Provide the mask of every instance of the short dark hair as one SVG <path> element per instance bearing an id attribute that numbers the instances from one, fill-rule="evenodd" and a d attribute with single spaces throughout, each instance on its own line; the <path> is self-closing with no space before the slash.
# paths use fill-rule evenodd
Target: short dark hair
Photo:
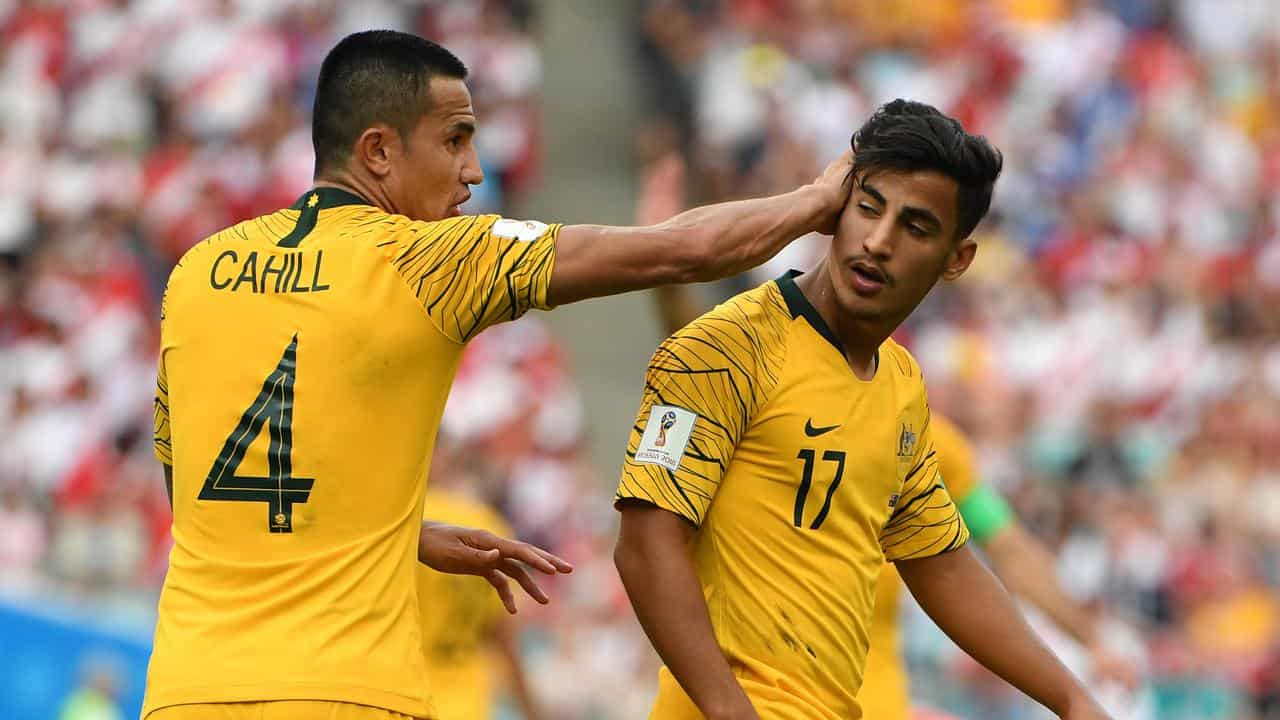
<path id="1" fill-rule="evenodd" d="M 416 35 L 390 30 L 370 30 L 345 36 L 325 57 L 319 72 L 312 118 L 312 135 L 316 164 L 315 175 L 346 162 L 354 142 L 366 129 L 377 123 L 387 123 L 406 138 L 418 120 L 430 109 L 430 79 L 436 75 L 465 80 L 468 71 L 465 65 L 446 48 Z"/>
<path id="2" fill-rule="evenodd" d="M 955 180 L 958 186 L 956 239 L 968 237 L 989 209 L 995 183 L 1002 169 L 1002 154 L 985 137 L 968 134 L 959 122 L 930 105 L 920 102 L 898 99 L 880 106 L 850 140 L 855 153 L 852 175 L 860 181 L 870 173 L 883 170 L 905 171 L 934 170 Z"/>

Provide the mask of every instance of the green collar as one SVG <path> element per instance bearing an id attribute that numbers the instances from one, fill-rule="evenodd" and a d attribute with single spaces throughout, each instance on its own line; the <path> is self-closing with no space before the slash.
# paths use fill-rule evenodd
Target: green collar
<path id="1" fill-rule="evenodd" d="M 296 210 L 320 210 L 347 205 L 371 205 L 368 201 L 353 193 L 339 188 L 326 186 L 313 188 L 302 195 L 298 199 L 290 208 Z"/>
<path id="2" fill-rule="evenodd" d="M 316 187 L 303 194 L 290 208 L 300 212 L 298 219 L 292 231 L 278 242 L 279 247 L 297 248 L 303 240 L 315 228 L 320 210 L 347 205 L 371 205 L 368 201 L 348 191 L 333 187 Z"/>
<path id="3" fill-rule="evenodd" d="M 804 275 L 803 271 L 792 269 L 780 276 L 775 281 L 793 318 L 803 317 L 815 331 L 825 339 L 838 351 L 842 358 L 847 358 L 843 344 L 796 284 L 795 278 Z M 873 359 L 874 367 L 878 375 L 879 357 L 879 349 L 877 349 Z"/>
<path id="4" fill-rule="evenodd" d="M 795 282 L 795 278 L 803 274 L 803 271 L 791 269 L 775 280 L 793 318 L 803 317 L 811 326 L 817 332 L 837 349 L 843 358 L 845 352 L 842 343 L 818 312 L 808 300 Z"/>

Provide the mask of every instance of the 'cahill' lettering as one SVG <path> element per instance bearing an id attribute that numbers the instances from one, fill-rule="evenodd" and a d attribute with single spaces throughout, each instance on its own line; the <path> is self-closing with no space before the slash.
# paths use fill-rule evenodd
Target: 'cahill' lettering
<path id="1" fill-rule="evenodd" d="M 210 280 L 211 286 L 215 289 L 225 289 L 231 282 L 231 278 L 229 275 L 225 281 L 220 283 L 216 278 L 219 266 L 225 258 L 229 258 L 233 264 L 238 262 L 238 257 L 234 250 L 227 250 L 220 254 L 213 264 L 210 273 Z"/>
<path id="2" fill-rule="evenodd" d="M 282 254 L 262 253 L 265 257 L 259 267 L 259 251 L 251 251 L 242 258 L 233 250 L 226 250 L 216 258 L 210 269 L 210 286 L 216 290 L 241 291 L 242 287 L 255 294 L 324 292 L 332 287 L 323 276 L 323 250 L 312 253 L 292 252 Z"/>

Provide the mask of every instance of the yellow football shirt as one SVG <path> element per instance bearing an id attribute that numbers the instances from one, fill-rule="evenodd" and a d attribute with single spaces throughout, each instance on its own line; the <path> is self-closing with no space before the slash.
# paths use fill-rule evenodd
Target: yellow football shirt
<path id="1" fill-rule="evenodd" d="M 903 581 L 892 563 L 885 563 L 879 578 L 871 627 L 871 645 L 862 686 L 858 699 L 866 716 L 875 720 L 907 720 L 910 716 L 909 683 L 900 645 L 899 612 Z M 960 505 L 977 485 L 976 475 L 971 447 L 960 431 L 945 416 L 935 413 L 932 418 L 933 440 L 941 475 L 954 502 Z"/>
<path id="2" fill-rule="evenodd" d="M 434 703 L 442 720 L 485 720 L 491 716 L 493 659 L 491 649 L 496 625 L 506 612 L 490 584 L 484 578 L 440 573 L 418 564 L 418 593 L 421 606 L 422 640 Z M 424 505 L 424 517 L 429 520 L 480 528 L 508 538 L 514 533 L 501 516 L 484 504 L 463 494 L 428 488 Z"/>
<path id="3" fill-rule="evenodd" d="M 868 646 L 875 582 L 884 561 L 928 556 L 954 550 L 967 541 L 967 531 L 938 476 L 924 383 L 913 357 L 891 340 L 880 348 L 875 376 L 866 382 L 853 375 L 836 338 L 796 286 L 793 273 L 729 300 L 664 341 L 651 359 L 641 409 L 631 437 L 616 497 L 645 501 L 678 514 L 698 526 L 693 557 L 719 645 L 762 718 L 791 719 L 862 717 L 856 699 Z M 695 707 L 664 667 L 652 718 L 701 718 Z"/>
<path id="4" fill-rule="evenodd" d="M 420 633 L 416 552 L 424 486 L 442 410 L 465 343 L 486 327 L 545 305 L 558 227 L 472 215 L 428 224 L 385 212 L 342 190 L 323 188 L 305 193 L 294 207 L 240 223 L 192 247 L 171 273 L 163 305 L 155 429 L 155 454 L 173 467 L 174 542 L 161 599 L 143 713 L 174 704 L 297 699 L 346 701 L 422 717 L 433 716 Z"/>

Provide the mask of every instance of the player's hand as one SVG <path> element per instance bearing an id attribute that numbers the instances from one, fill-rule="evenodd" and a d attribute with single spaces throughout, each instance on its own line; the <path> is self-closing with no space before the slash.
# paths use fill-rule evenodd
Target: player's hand
<path id="1" fill-rule="evenodd" d="M 828 165 L 812 184 L 823 191 L 828 205 L 830 215 L 818 228 L 818 232 L 828 235 L 834 235 L 838 226 L 839 219 L 848 201 L 852 185 L 851 171 L 853 162 L 853 150 L 846 151 Z"/>
<path id="2" fill-rule="evenodd" d="M 433 569 L 444 573 L 477 575 L 485 578 L 494 587 L 509 613 L 516 614 L 515 598 L 510 585 L 510 579 L 516 580 L 526 593 L 542 604 L 547 604 L 550 599 L 529 573 L 528 568 L 550 575 L 573 572 L 572 565 L 554 554 L 530 544 L 501 537 L 485 530 L 425 521 L 421 528 L 419 542 L 419 560 Z"/>

